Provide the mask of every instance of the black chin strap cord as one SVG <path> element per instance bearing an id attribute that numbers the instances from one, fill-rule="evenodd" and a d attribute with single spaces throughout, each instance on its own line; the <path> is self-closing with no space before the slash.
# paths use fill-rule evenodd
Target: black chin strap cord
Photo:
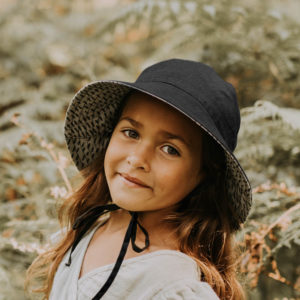
<path id="1" fill-rule="evenodd" d="M 107 291 L 113 282 L 120 268 L 126 254 L 130 240 L 134 251 L 139 253 L 143 251 L 148 248 L 150 244 L 148 232 L 146 230 L 138 221 L 138 212 L 129 212 L 131 215 L 131 219 L 126 232 L 118 257 L 112 270 L 108 278 L 104 284 L 98 292 L 91 300 L 97 300 L 102 298 L 102 297 Z M 77 218 L 73 225 L 73 230 L 78 230 L 78 232 L 71 249 L 68 261 L 65 266 L 70 266 L 72 261 L 71 260 L 71 256 L 73 252 L 83 236 L 88 231 L 91 226 L 100 216 L 109 211 L 113 211 L 121 208 L 114 204 L 109 204 L 107 205 L 97 206 L 90 209 L 86 212 Z M 145 246 L 141 248 L 135 244 L 136 238 L 137 227 L 138 225 L 145 236 Z"/>
<path id="2" fill-rule="evenodd" d="M 118 205 L 113 204 L 110 204 L 106 205 L 93 207 L 88 210 L 77 218 L 74 223 L 72 227 L 73 230 L 77 230 L 74 242 L 71 248 L 71 249 L 68 261 L 65 265 L 70 267 L 71 263 L 71 256 L 76 247 L 82 238 L 96 220 L 102 215 L 110 211 L 113 211 L 119 209 Z"/>

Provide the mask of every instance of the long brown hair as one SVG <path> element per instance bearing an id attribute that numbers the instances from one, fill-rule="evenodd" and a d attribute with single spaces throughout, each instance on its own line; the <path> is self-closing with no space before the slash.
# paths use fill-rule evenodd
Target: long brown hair
<path id="1" fill-rule="evenodd" d="M 194 258 L 201 270 L 201 280 L 206 281 L 221 299 L 227 299 L 240 300 L 245 298 L 242 288 L 237 279 L 236 268 L 236 248 L 234 244 L 234 231 L 238 226 L 233 217 L 234 213 L 231 209 L 228 199 L 225 183 L 226 163 L 223 149 L 207 134 L 203 132 L 203 166 L 205 174 L 204 180 L 186 197 L 178 203 L 172 214 L 165 216 L 164 221 L 172 224 L 178 238 L 180 251 Z M 67 251 L 72 245 L 79 232 L 72 230 L 71 226 L 79 216 L 95 205 L 105 204 L 111 200 L 104 172 L 104 157 L 105 153 L 101 153 L 95 161 L 81 172 L 84 179 L 80 186 L 62 205 L 59 210 L 58 215 L 61 226 L 67 228 L 66 234 L 57 244 L 44 253 L 37 257 L 28 269 L 25 284 L 27 291 L 31 292 L 42 293 L 45 300 L 49 297 L 55 274 L 59 265 Z M 119 112 L 119 117 L 126 101 L 125 100 Z"/>
<path id="2" fill-rule="evenodd" d="M 238 253 L 234 241 L 234 232 L 240 227 L 234 216 L 234 212 L 228 200 L 225 181 L 226 171 L 226 164 L 224 150 L 207 134 L 203 132 L 203 166 L 205 174 L 204 180 L 184 199 L 180 202 L 174 212 L 170 215 L 166 217 L 166 221 L 173 223 L 178 237 L 180 251 L 194 258 L 199 266 L 202 273 L 202 280 L 210 284 L 220 299 L 245 299 L 245 294 L 240 284 L 237 279 L 236 264 Z"/>

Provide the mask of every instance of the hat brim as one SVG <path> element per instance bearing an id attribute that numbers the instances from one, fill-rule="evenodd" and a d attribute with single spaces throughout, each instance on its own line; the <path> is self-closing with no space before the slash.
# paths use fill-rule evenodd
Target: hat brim
<path id="1" fill-rule="evenodd" d="M 180 112 L 189 118 L 204 130 L 208 134 L 224 149 L 227 163 L 226 184 L 233 209 L 236 213 L 236 218 L 238 223 L 244 223 L 251 207 L 252 199 L 251 186 L 248 179 L 234 154 L 232 152 L 227 145 L 212 119 L 203 106 L 199 105 L 199 101 L 196 103 L 192 95 L 187 94 L 186 92 L 170 84 L 161 82 L 143 82 L 133 83 L 121 81 L 96 81 L 82 88 L 74 97 L 68 109 L 66 119 L 64 132 L 68 148 L 72 158 L 76 166 L 80 170 L 90 165 L 97 156 L 106 149 L 111 135 L 114 128 L 115 120 L 121 103 L 127 93 L 131 90 L 137 90 L 150 95 L 166 103 Z M 184 103 L 181 99 L 185 99 Z"/>

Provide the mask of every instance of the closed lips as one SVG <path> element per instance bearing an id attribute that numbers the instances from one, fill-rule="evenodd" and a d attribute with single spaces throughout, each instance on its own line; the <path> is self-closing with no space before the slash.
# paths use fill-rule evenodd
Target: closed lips
<path id="1" fill-rule="evenodd" d="M 126 174 L 122 173 L 120 175 L 127 180 L 134 183 L 142 186 L 145 187 L 149 188 L 149 186 L 148 186 L 142 181 L 134 177 L 132 177 Z"/>

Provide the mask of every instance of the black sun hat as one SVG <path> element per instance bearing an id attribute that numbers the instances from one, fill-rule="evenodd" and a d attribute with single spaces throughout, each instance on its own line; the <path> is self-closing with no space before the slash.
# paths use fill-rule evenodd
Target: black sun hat
<path id="1" fill-rule="evenodd" d="M 75 95 L 67 111 L 64 133 L 71 156 L 79 170 L 84 168 L 91 164 L 98 155 L 106 149 L 114 128 L 116 118 L 123 99 L 132 90 L 141 91 L 154 97 L 173 107 L 189 118 L 199 126 L 217 142 L 224 149 L 227 167 L 225 180 L 228 193 L 228 198 L 237 218 L 237 223 L 243 223 L 246 219 L 252 203 L 251 188 L 249 181 L 233 152 L 237 143 L 237 137 L 240 125 L 240 115 L 235 90 L 232 85 L 223 80 L 211 67 L 200 62 L 178 59 L 169 59 L 155 64 L 145 69 L 134 83 L 119 81 L 96 81 L 85 86 Z"/>

